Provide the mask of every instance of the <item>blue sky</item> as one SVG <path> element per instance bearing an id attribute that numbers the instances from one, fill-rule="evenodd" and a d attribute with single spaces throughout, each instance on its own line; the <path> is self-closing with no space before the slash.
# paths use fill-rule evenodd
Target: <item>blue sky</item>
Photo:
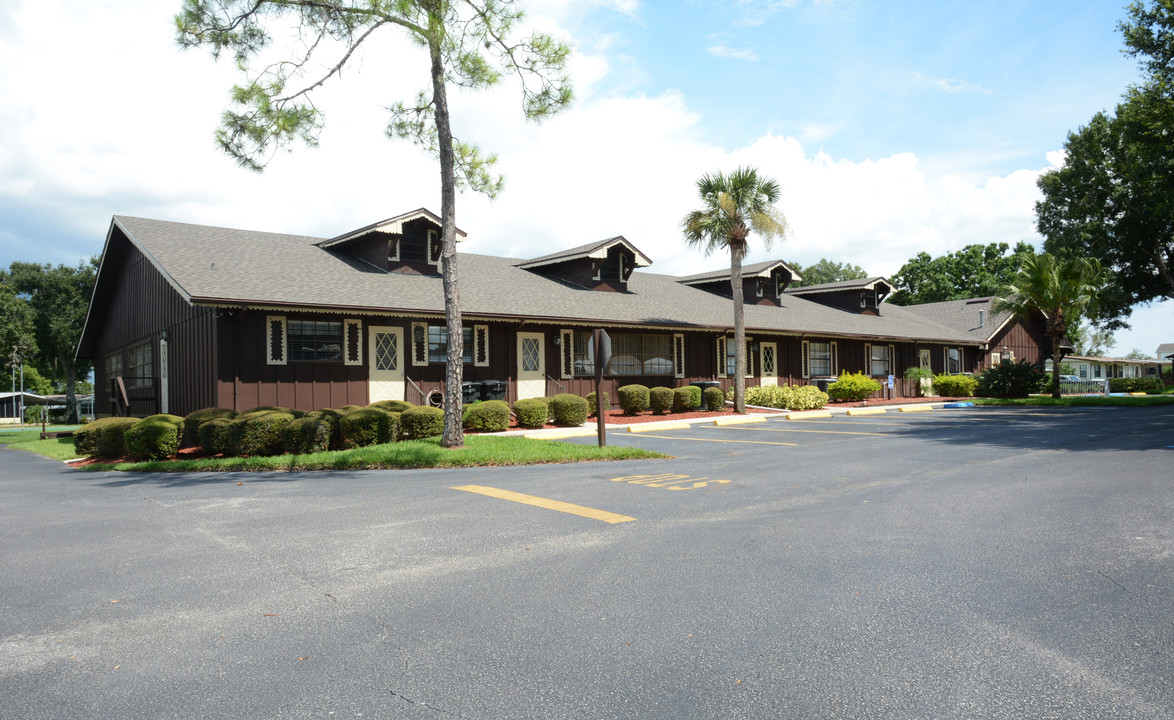
<path id="1" fill-rule="evenodd" d="M 539 126 L 519 122 L 517 86 L 453 96 L 455 132 L 499 153 L 508 186 L 498 201 L 467 195 L 458 200 L 458 225 L 469 234 L 465 251 L 527 257 L 621 233 L 655 260 L 651 271 L 682 274 L 723 266 L 727 260 L 683 251 L 677 222 L 695 203 L 694 181 L 702 173 L 748 163 L 780 181 L 791 233 L 783 245 L 754 251 L 751 261 L 776 257 L 807 264 L 824 257 L 860 265 L 871 273 L 890 275 L 919 250 L 937 255 L 977 242 L 1041 242 L 1033 227 L 1038 174 L 1062 162 L 1063 137 L 1101 109 L 1111 109 L 1138 71 L 1136 62 L 1122 54 L 1118 30 L 1124 3 L 1098 1 L 874 2 L 843 0 L 641 2 L 637 0 L 542 0 L 528 3 L 530 22 L 571 42 L 576 52 L 572 67 L 578 98 L 573 109 Z M 214 149 L 210 138 L 236 73 L 201 52 L 176 50 L 170 25 L 179 0 L 0 0 L 0 267 L 17 260 L 68 263 L 99 252 L 112 215 L 120 214 L 329 237 L 415 207 L 440 207 L 436 164 L 413 147 L 383 138 L 384 105 L 412 96 L 426 77 L 422 56 L 393 33 L 357 57 L 358 64 L 318 100 L 328 117 L 320 148 L 278 155 L 263 176 L 242 171 Z M 1117 354 L 1174 340 L 1174 302 L 1135 311 L 1134 331 L 1118 333 Z"/>

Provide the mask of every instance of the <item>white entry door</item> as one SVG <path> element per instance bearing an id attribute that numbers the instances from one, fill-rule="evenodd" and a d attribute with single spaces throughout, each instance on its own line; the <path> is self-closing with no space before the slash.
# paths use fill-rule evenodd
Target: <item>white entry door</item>
<path id="1" fill-rule="evenodd" d="M 530 333 L 518 332 L 517 337 L 517 399 L 523 399 L 537 397 L 543 397 L 546 393 L 545 354 L 545 336 L 541 333 Z"/>
<path id="2" fill-rule="evenodd" d="M 760 361 L 761 373 L 760 384 L 763 386 L 774 386 L 778 384 L 778 367 L 777 344 L 773 342 L 760 342 Z"/>
<path id="3" fill-rule="evenodd" d="M 405 400 L 403 328 L 370 326 L 369 331 L 369 403 L 385 400 Z"/>

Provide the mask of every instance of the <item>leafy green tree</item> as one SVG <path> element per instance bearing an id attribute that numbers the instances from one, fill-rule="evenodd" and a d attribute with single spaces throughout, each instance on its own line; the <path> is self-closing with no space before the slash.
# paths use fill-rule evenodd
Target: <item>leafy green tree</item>
<path id="1" fill-rule="evenodd" d="M 483 88 L 498 84 L 506 74 L 516 73 L 521 79 L 524 115 L 531 119 L 542 119 L 566 107 L 573 97 L 565 70 L 570 48 L 540 32 L 516 41 L 511 36 L 523 13 L 514 0 L 191 0 L 186 0 L 176 20 L 178 41 L 183 48 L 207 46 L 215 57 L 228 50 L 247 80 L 233 89 L 234 110 L 225 111 L 216 138 L 221 148 L 246 168 L 261 171 L 275 149 L 288 148 L 296 141 L 315 146 L 324 118 L 311 99 L 316 90 L 343 71 L 359 48 L 386 30 L 397 31 L 428 52 L 427 85 L 411 103 L 392 103 L 386 135 L 414 142 L 439 157 L 441 184 L 441 259 L 448 336 L 443 446 L 463 446 L 461 403 L 462 359 L 462 324 L 457 280 L 455 191 L 469 189 L 494 197 L 502 190 L 502 178 L 492 170 L 497 157 L 453 136 L 447 93 L 450 87 Z M 302 33 L 288 60 L 274 62 L 271 30 L 287 31 L 292 20 Z M 311 75 L 316 53 L 335 53 L 320 72 Z M 402 73 L 406 69 L 396 66 L 387 72 Z"/>
<path id="2" fill-rule="evenodd" d="M 1128 88 L 1114 114 L 1100 113 L 1067 137 L 1065 165 L 1041 176 L 1038 182 L 1044 198 L 1036 204 L 1037 228 L 1046 239 L 1045 250 L 1058 255 L 1098 258 L 1117 278 L 1101 298 L 1098 324 L 1110 329 L 1127 326 L 1127 319 L 1136 304 L 1174 297 L 1174 144 L 1170 139 L 1174 131 L 1174 2 L 1155 0 L 1148 6 L 1137 1 L 1128 7 L 1131 22 L 1120 23 L 1128 54 L 1138 58 L 1148 77 L 1141 85 Z"/>
<path id="3" fill-rule="evenodd" d="M 1068 338 L 1072 344 L 1076 355 L 1089 357 L 1104 356 L 1116 344 L 1112 332 L 1098 328 L 1091 323 L 1083 322 L 1069 327 Z"/>
<path id="4" fill-rule="evenodd" d="M 84 324 L 95 281 L 98 261 L 96 257 L 74 266 L 14 262 L 9 268 L 14 288 L 26 298 L 34 317 L 37 346 L 40 350 L 36 367 L 54 384 L 64 384 L 69 422 L 77 422 L 76 383 L 79 377 L 86 377 L 92 366 L 90 361 L 76 358 L 76 350 Z"/>
<path id="5" fill-rule="evenodd" d="M 1013 249 L 1006 243 L 994 243 L 986 245 L 973 244 L 935 258 L 923 251 L 908 260 L 890 280 L 899 288 L 887 300 L 895 305 L 909 305 L 992 296 L 1014 276 L 1024 258 L 1033 255 L 1035 251 L 1029 244 L 1020 241 Z"/>
<path id="6" fill-rule="evenodd" d="M 26 392 L 41 395 L 54 394 L 55 389 L 52 382 L 43 376 L 34 365 L 25 364 L 23 370 L 23 387 Z M 21 388 L 21 367 L 17 365 L 14 372 L 10 369 L 0 375 L 0 391 L 9 392 L 9 391 L 18 392 Z"/>
<path id="7" fill-rule="evenodd" d="M 0 356 L 13 366 L 17 366 L 22 361 L 35 357 L 37 350 L 34 329 L 34 316 L 26 301 L 19 294 L 8 272 L 0 269 Z"/>
<path id="8" fill-rule="evenodd" d="M 822 258 L 816 263 L 805 268 L 795 263 L 790 264 L 801 276 L 801 280 L 794 287 L 800 287 L 865 278 L 869 276 L 861 267 L 846 263 L 835 262 Z"/>
<path id="9" fill-rule="evenodd" d="M 1045 334 L 1050 340 L 1053 367 L 1051 389 L 1053 397 L 1060 398 L 1061 343 L 1072 327 L 1084 319 L 1095 316 L 1098 300 L 1106 276 L 1098 260 L 1083 258 L 1057 258 L 1046 253 L 1025 258 L 1019 271 L 992 303 L 992 314 L 1010 312 L 1016 319 L 1025 321 L 1039 313 L 1045 320 Z"/>
<path id="10" fill-rule="evenodd" d="M 745 382 L 746 366 L 742 261 L 749 249 L 749 236 L 752 231 L 761 237 L 767 248 L 774 239 L 783 237 L 786 231 L 786 221 L 775 206 L 780 196 L 779 185 L 772 179 L 760 178 L 755 168 L 739 167 L 728 175 L 719 172 L 704 175 L 696 182 L 703 208 L 688 213 L 682 220 L 682 228 L 687 246 L 702 249 L 707 255 L 716 250 L 724 250 L 730 253 L 735 336 L 735 411 L 745 414 Z"/>

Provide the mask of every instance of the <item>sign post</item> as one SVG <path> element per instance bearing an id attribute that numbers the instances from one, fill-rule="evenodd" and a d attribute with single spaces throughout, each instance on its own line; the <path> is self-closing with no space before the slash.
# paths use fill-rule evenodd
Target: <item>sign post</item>
<path id="1" fill-rule="evenodd" d="M 605 414 L 608 408 L 604 404 L 603 392 L 601 387 L 604 368 L 610 360 L 612 353 L 610 336 L 603 329 L 595 329 L 593 333 L 591 346 L 594 369 L 595 381 L 598 447 L 606 446 Z"/>
<path id="2" fill-rule="evenodd" d="M 889 399 L 895 399 L 894 386 L 894 375 L 887 375 L 887 386 Z"/>

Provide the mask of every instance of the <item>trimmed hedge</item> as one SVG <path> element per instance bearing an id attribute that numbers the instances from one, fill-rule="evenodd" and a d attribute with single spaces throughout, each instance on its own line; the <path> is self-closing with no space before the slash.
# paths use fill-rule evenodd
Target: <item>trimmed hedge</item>
<path id="1" fill-rule="evenodd" d="M 654 387 L 649 390 L 649 407 L 655 415 L 659 415 L 672 412 L 674 404 L 675 395 L 671 388 L 663 387 Z"/>
<path id="2" fill-rule="evenodd" d="M 643 385 L 637 384 L 632 384 L 618 388 L 617 392 L 619 399 L 620 405 L 625 414 L 630 415 L 634 415 L 649 409 L 650 405 L 649 388 Z"/>
<path id="3" fill-rule="evenodd" d="M 944 374 L 935 376 L 933 383 L 934 392 L 945 397 L 970 397 L 974 395 L 979 380 L 971 376 L 963 375 L 948 375 Z"/>
<path id="4" fill-rule="evenodd" d="M 390 412 L 376 407 L 367 407 L 355 410 L 344 415 L 339 421 L 339 431 L 342 446 L 348 448 L 364 447 L 391 442 L 395 440 Z"/>
<path id="5" fill-rule="evenodd" d="M 704 390 L 703 394 L 704 406 L 707 411 L 714 412 L 723 410 L 725 405 L 725 395 L 720 387 L 709 387 Z"/>
<path id="6" fill-rule="evenodd" d="M 367 406 L 369 408 L 374 408 L 383 410 L 389 412 L 401 412 L 413 406 L 413 404 L 405 401 L 395 400 L 384 400 L 372 403 Z"/>
<path id="7" fill-rule="evenodd" d="M 240 415 L 228 423 L 227 442 L 229 453 L 239 456 L 259 456 L 278 455 L 284 452 L 282 429 L 296 418 L 289 412 L 255 410 Z"/>
<path id="8" fill-rule="evenodd" d="M 199 444 L 204 453 L 209 455 L 224 454 L 231 454 L 228 439 L 228 428 L 232 420 L 227 418 L 217 418 L 202 423 L 199 427 Z"/>
<path id="9" fill-rule="evenodd" d="M 820 390 L 814 385 L 796 387 L 786 386 L 759 386 L 746 388 L 746 401 L 748 405 L 795 410 L 809 410 L 823 408 L 829 400 L 828 394 Z M 732 388 L 727 395 L 728 400 L 733 398 L 733 392 Z"/>
<path id="10" fill-rule="evenodd" d="M 289 454 L 306 454 L 326 451 L 331 448 L 335 426 L 319 412 L 312 412 L 301 418 L 297 418 L 286 425 L 282 430 L 283 450 Z"/>
<path id="11" fill-rule="evenodd" d="M 135 458 L 157 460 L 173 456 L 178 451 L 182 430 L 185 425 L 185 418 L 168 414 L 156 414 L 138 421 L 125 433 L 124 440 L 129 454 Z"/>
<path id="12" fill-rule="evenodd" d="M 199 436 L 199 427 L 204 423 L 210 420 L 220 418 L 233 419 L 237 414 L 234 410 L 223 408 L 208 408 L 195 411 L 187 415 L 184 419 L 181 447 L 193 447 L 200 445 Z"/>
<path id="13" fill-rule="evenodd" d="M 596 416 L 598 412 L 596 402 L 596 393 L 593 391 L 588 394 L 587 397 L 589 412 L 589 416 Z M 603 392 L 603 404 L 605 412 L 610 409 L 610 400 L 608 392 Z"/>
<path id="14" fill-rule="evenodd" d="M 873 378 L 866 376 L 861 372 L 849 374 L 844 370 L 837 380 L 828 386 L 827 393 L 831 399 L 839 401 L 863 401 L 881 389 L 881 383 Z"/>
<path id="15" fill-rule="evenodd" d="M 120 417 L 107 417 L 88 423 L 74 433 L 73 439 L 75 450 L 79 456 L 103 455 L 109 457 L 117 457 L 126 454 L 124 439 L 125 432 L 138 422 L 138 418 Z M 109 430 L 111 437 L 107 440 L 103 440 Z"/>
<path id="16" fill-rule="evenodd" d="M 1142 392 L 1158 394 L 1163 392 L 1165 386 L 1163 382 L 1156 377 L 1148 377 L 1146 378 L 1115 378 L 1109 380 L 1109 388 L 1111 392 Z"/>
<path id="17" fill-rule="evenodd" d="M 561 426 L 571 426 L 575 427 L 583 425 L 587 421 L 588 407 L 587 399 L 568 393 L 564 393 L 555 396 L 552 400 L 550 408 L 555 424 Z"/>
<path id="18" fill-rule="evenodd" d="M 361 409 L 361 407 L 356 405 L 344 405 L 338 408 L 339 412 L 345 415 L 356 410 Z"/>
<path id="19" fill-rule="evenodd" d="M 520 427 L 529 428 L 542 428 L 549 418 L 549 406 L 546 400 L 542 398 L 518 399 L 514 404 L 513 409 Z"/>
<path id="20" fill-rule="evenodd" d="M 339 430 L 339 424 L 344 414 L 340 410 L 330 409 L 323 409 L 307 413 L 303 418 L 318 419 L 327 424 L 330 430 L 330 438 L 329 449 L 337 450 L 342 448 L 342 442 Z"/>
<path id="21" fill-rule="evenodd" d="M 490 432 L 500 432 L 508 429 L 510 417 L 510 407 L 505 401 L 497 400 L 491 400 L 469 405 L 464 412 L 463 424 L 466 429 Z"/>
<path id="22" fill-rule="evenodd" d="M 292 409 L 279 406 L 260 406 L 240 413 L 240 415 L 267 412 L 275 412 L 289 414 L 296 418 L 303 417 L 306 413 L 305 411 Z"/>
<path id="23" fill-rule="evenodd" d="M 1042 365 L 1033 364 L 1025 360 L 1004 360 L 989 368 L 977 377 L 976 392 L 979 396 L 997 398 L 1026 398 L 1030 394 L 1037 391 L 1046 378 Z"/>
<path id="24" fill-rule="evenodd" d="M 673 412 L 681 413 L 693 411 L 701 407 L 701 388 L 694 386 L 684 386 L 673 389 Z"/>
<path id="25" fill-rule="evenodd" d="M 405 439 L 418 439 L 441 435 L 444 428 L 444 412 L 439 408 L 424 406 L 415 406 L 403 411 L 400 418 L 402 434 Z"/>

